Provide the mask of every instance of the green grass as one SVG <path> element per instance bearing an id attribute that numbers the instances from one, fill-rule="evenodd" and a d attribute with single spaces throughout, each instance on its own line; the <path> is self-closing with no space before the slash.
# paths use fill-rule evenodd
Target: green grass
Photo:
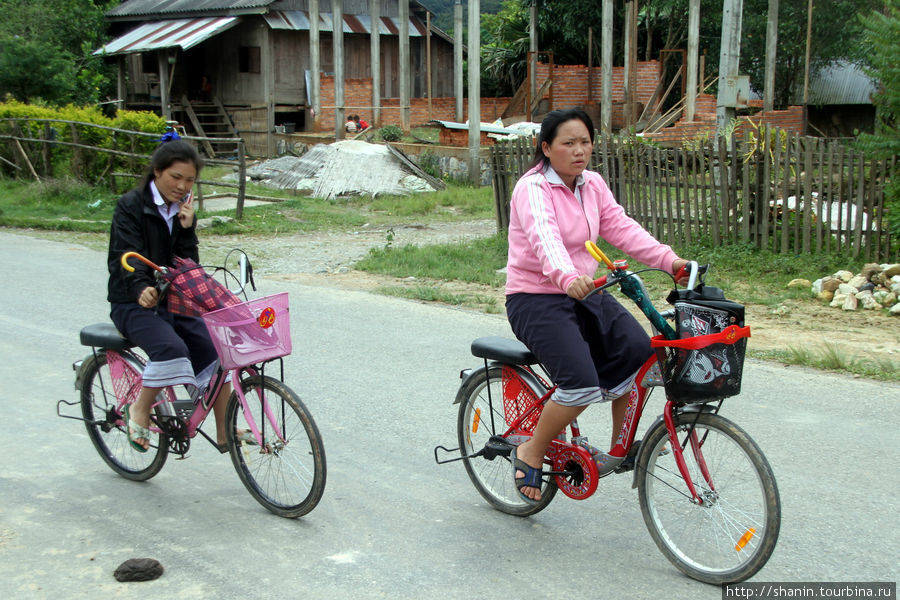
<path id="1" fill-rule="evenodd" d="M 387 295 L 428 302 L 437 302 L 453 306 L 461 306 L 478 309 L 488 313 L 498 314 L 501 310 L 497 298 L 483 294 L 473 293 L 457 293 L 444 290 L 441 285 L 429 285 L 425 284 L 408 287 L 400 286 L 381 286 L 376 288 L 376 292 Z"/>
<path id="2" fill-rule="evenodd" d="M 849 356 L 836 346 L 826 342 L 821 348 L 817 349 L 791 346 L 782 351 L 756 351 L 748 350 L 748 356 L 765 360 L 771 360 L 793 365 L 800 365 L 829 371 L 850 373 L 883 381 L 900 381 L 900 364 L 887 358 L 863 360 Z"/>
<path id="3" fill-rule="evenodd" d="M 242 220 L 217 223 L 204 231 L 209 235 L 268 235 L 328 229 L 356 228 L 368 224 L 375 226 L 417 223 L 423 220 L 444 221 L 493 218 L 493 201 L 491 189 L 449 184 L 446 190 L 410 196 L 386 196 L 331 200 L 301 197 L 288 191 L 272 189 L 257 185 L 248 185 L 248 194 L 284 198 L 282 201 L 244 208 Z M 51 180 L 41 183 L 0 180 L 0 226 L 82 232 L 108 232 L 118 194 L 72 180 Z M 203 195 L 208 198 L 217 195 L 235 195 L 235 189 L 203 184 Z M 216 215 L 235 218 L 235 209 L 218 211 L 197 210 L 198 219 Z M 203 178 L 219 177 L 228 173 L 228 168 L 203 171 Z"/>
<path id="4" fill-rule="evenodd" d="M 369 255 L 355 265 L 356 269 L 400 278 L 411 277 L 480 284 L 495 287 L 501 286 L 505 281 L 505 276 L 496 271 L 506 265 L 507 251 L 506 236 L 496 235 L 489 238 L 485 238 L 463 243 L 442 244 L 419 247 L 409 245 L 401 247 L 390 246 L 383 248 L 370 250 Z"/>

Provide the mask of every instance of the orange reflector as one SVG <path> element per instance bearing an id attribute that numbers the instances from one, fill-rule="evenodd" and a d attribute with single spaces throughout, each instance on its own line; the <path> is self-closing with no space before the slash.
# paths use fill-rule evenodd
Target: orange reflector
<path id="1" fill-rule="evenodd" d="M 480 421 L 480 409 L 476 409 L 473 421 L 472 429 L 472 433 L 477 433 Z"/>
<path id="2" fill-rule="evenodd" d="M 739 552 L 748 544 L 750 540 L 755 534 L 755 528 L 749 528 L 738 541 L 735 546 L 735 550 Z"/>

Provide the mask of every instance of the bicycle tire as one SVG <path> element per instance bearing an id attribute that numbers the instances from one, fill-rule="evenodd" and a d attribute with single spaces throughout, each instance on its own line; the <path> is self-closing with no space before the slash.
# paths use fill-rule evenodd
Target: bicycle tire
<path id="1" fill-rule="evenodd" d="M 113 389 L 112 378 L 107 362 L 105 352 L 99 352 L 86 358 L 81 366 L 81 408 L 87 432 L 95 448 L 110 468 L 121 476 L 134 481 L 144 481 L 153 477 L 164 467 L 168 454 L 168 438 L 162 434 L 152 433 L 148 451 L 144 453 L 137 451 L 129 444 L 127 426 L 122 417 L 116 410 L 117 402 Z M 143 366 L 137 359 L 123 352 L 122 357 L 140 372 Z"/>
<path id="2" fill-rule="evenodd" d="M 645 436 L 638 463 L 638 492 L 644 521 L 655 543 L 672 564 L 689 577 L 711 584 L 723 584 L 743 581 L 757 573 L 766 563 L 774 550 L 779 534 L 781 518 L 780 499 L 772 469 L 758 446 L 745 431 L 721 415 L 706 413 L 682 413 L 675 417 L 676 428 L 693 483 L 705 504 L 699 505 L 693 501 L 674 460 L 674 452 L 664 450 L 670 442 L 662 421 Z M 684 446 L 692 426 L 701 450 L 701 457 L 710 477 L 705 478 L 691 444 Z"/>
<path id="3" fill-rule="evenodd" d="M 503 409 L 501 366 L 492 366 L 486 371 L 482 369 L 471 376 L 464 384 L 464 389 L 460 391 L 461 401 L 459 406 L 457 427 L 459 447 L 467 474 L 480 495 L 495 508 L 507 514 L 524 517 L 536 514 L 548 506 L 556 494 L 558 488 L 553 477 L 547 477 L 541 491 L 541 500 L 535 504 L 525 502 L 518 494 L 513 481 L 511 464 L 508 457 L 498 456 L 491 460 L 481 457 L 468 458 L 481 449 L 492 435 L 503 435 L 506 425 Z M 488 400 L 488 385 L 490 385 L 490 404 Z"/>
<path id="4" fill-rule="evenodd" d="M 324 448 L 320 434 L 311 414 L 296 394 L 281 381 L 267 376 L 255 376 L 240 381 L 253 420 L 263 434 L 264 446 L 238 439 L 237 430 L 249 431 L 250 427 L 236 392 L 232 392 L 226 411 L 226 439 L 233 464 L 243 484 L 254 498 L 272 513 L 287 518 L 301 517 L 313 510 L 322 497 L 326 480 L 326 465 Z M 269 422 L 264 416 L 261 404 L 264 397 L 284 436 L 284 442 L 276 437 Z"/>

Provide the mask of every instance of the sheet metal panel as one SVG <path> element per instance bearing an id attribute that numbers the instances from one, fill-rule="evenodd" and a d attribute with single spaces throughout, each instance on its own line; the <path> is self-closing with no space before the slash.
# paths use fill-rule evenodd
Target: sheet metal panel
<path id="1" fill-rule="evenodd" d="M 271 11 L 263 17 L 272 29 L 303 30 L 309 30 L 309 11 Z M 370 15 L 356 15 L 344 14 L 342 31 L 346 33 L 369 34 L 372 28 Z M 399 35 L 398 19 L 390 17 L 379 17 L 379 33 L 383 35 Z M 410 16 L 409 37 L 423 37 L 426 30 L 425 26 L 416 18 Z M 333 30 L 331 13 L 319 12 L 319 32 L 329 32 Z"/>
<path id="2" fill-rule="evenodd" d="M 146 23 L 113 40 L 94 52 L 95 55 L 112 55 L 147 52 L 166 48 L 177 47 L 186 50 L 237 24 L 239 17 L 222 17 L 217 18 L 177 19 Z"/>

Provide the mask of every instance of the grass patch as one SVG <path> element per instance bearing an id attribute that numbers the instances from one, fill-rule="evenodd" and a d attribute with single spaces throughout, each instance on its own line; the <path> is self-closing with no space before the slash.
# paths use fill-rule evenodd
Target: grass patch
<path id="1" fill-rule="evenodd" d="M 109 191 L 70 179 L 60 179 L 26 183 L 0 180 L 0 225 L 12 227 L 87 232 L 108 232 L 117 197 Z"/>
<path id="2" fill-rule="evenodd" d="M 471 293 L 458 293 L 446 291 L 441 286 L 418 285 L 414 286 L 379 286 L 375 291 L 380 294 L 428 302 L 436 302 L 454 306 L 461 306 L 478 309 L 488 313 L 498 314 L 500 310 L 497 298 L 483 294 Z"/>
<path id="3" fill-rule="evenodd" d="M 248 194 L 285 199 L 259 206 L 245 207 L 241 221 L 219 222 L 205 230 L 205 234 L 226 235 L 271 235 L 327 229 L 357 228 L 365 225 L 386 226 L 421 222 L 425 219 L 432 221 L 453 221 L 494 217 L 492 189 L 450 184 L 447 189 L 431 193 L 406 196 L 365 197 L 329 200 L 299 196 L 289 191 L 272 189 L 257 185 L 248 185 Z M 0 226 L 82 232 L 107 233 L 119 194 L 69 179 L 42 181 L 41 183 L 0 180 Z M 202 189 L 205 199 L 220 195 L 235 195 L 235 189 L 204 184 Z M 215 215 L 235 218 L 235 209 L 221 210 L 196 210 L 199 219 Z M 228 167 L 203 170 L 203 177 L 221 177 L 229 172 Z"/>
<path id="4" fill-rule="evenodd" d="M 883 381 L 900 381 L 900 363 L 887 358 L 861 360 L 847 355 L 836 346 L 827 342 L 821 349 L 816 350 L 804 347 L 790 347 L 783 351 L 748 351 L 749 356 L 766 360 L 775 360 L 785 364 L 805 366 L 829 371 L 850 373 Z"/>
<path id="5" fill-rule="evenodd" d="M 402 278 L 410 277 L 481 284 L 493 287 L 499 287 L 505 283 L 505 276 L 496 272 L 505 266 L 507 258 L 507 242 L 505 236 L 497 235 L 490 237 L 463 243 L 445 244 L 418 247 L 410 245 L 400 247 L 387 246 L 381 249 L 372 249 L 367 257 L 356 264 L 355 268 L 365 271 Z"/>

